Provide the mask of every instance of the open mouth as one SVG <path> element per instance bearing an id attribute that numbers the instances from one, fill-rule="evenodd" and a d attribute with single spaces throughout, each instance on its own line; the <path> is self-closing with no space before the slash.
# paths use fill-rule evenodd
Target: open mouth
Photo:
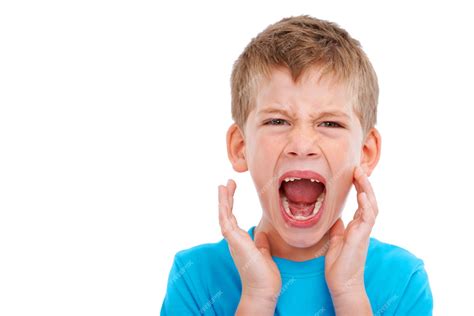
<path id="1" fill-rule="evenodd" d="M 319 174 L 309 171 L 295 171 L 284 174 L 280 179 L 279 195 L 283 214 L 286 220 L 292 224 L 296 224 L 296 226 L 303 226 L 312 225 L 316 223 L 320 217 L 324 205 L 324 201 L 326 194 L 326 190 L 325 179 Z"/>

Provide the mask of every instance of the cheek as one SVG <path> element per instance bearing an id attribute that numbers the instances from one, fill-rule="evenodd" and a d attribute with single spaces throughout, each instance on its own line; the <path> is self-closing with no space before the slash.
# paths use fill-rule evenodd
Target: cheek
<path id="1" fill-rule="evenodd" d="M 360 149 L 356 146 L 354 141 L 348 138 L 346 139 L 339 139 L 337 142 L 333 141 L 329 141 L 324 143 L 324 153 L 326 154 L 328 162 L 334 174 L 337 170 L 346 168 L 349 166 L 356 166 L 360 159 Z"/>
<path id="2" fill-rule="evenodd" d="M 247 155 L 247 161 L 249 169 L 252 175 L 258 176 L 261 174 L 266 172 L 264 162 L 272 160 L 274 156 L 273 150 L 274 150 L 268 141 L 264 138 L 260 137 L 256 135 L 253 140 L 247 143 L 246 151 Z"/>
<path id="3" fill-rule="evenodd" d="M 346 199 L 353 184 L 353 172 L 356 165 L 358 164 L 359 156 L 355 147 L 348 140 L 343 142 L 339 142 L 335 145 L 334 143 L 327 147 L 326 153 L 331 173 L 331 177 L 328 184 L 328 189 L 330 192 L 327 206 L 331 211 L 331 213 L 338 215 L 343 209 Z"/>
<path id="4" fill-rule="evenodd" d="M 352 165 L 345 165 L 336 171 L 336 172 L 329 180 L 327 188 L 328 192 L 326 200 L 326 208 L 328 216 L 326 219 L 331 223 L 340 215 L 344 207 L 352 185 L 352 178 L 354 166 Z"/>
<path id="5" fill-rule="evenodd" d="M 247 161 L 250 173 L 256 189 L 258 196 L 265 212 L 272 212 L 278 208 L 278 204 L 274 205 L 265 205 L 265 203 L 275 203 L 275 188 L 277 185 L 278 179 L 275 173 L 275 168 L 279 155 L 279 149 L 274 140 L 256 135 L 252 143 L 247 144 L 247 155 L 248 153 Z"/>

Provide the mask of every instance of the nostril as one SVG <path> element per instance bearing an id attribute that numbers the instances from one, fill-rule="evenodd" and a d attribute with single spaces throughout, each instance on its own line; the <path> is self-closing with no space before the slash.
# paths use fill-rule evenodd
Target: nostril
<path id="1" fill-rule="evenodd" d="M 306 153 L 306 155 L 302 153 L 301 156 L 305 156 L 312 157 L 317 156 L 317 153 L 313 152 L 308 152 L 310 153 Z M 292 151 L 287 153 L 290 156 L 294 156 L 296 157 L 301 155 L 295 152 Z"/>

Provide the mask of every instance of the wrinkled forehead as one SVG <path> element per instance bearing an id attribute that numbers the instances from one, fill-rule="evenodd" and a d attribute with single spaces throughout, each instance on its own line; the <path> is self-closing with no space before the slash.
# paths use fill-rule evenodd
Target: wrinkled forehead
<path id="1" fill-rule="evenodd" d="M 347 112 L 348 115 L 352 115 L 354 106 L 354 94 L 348 81 L 341 78 L 330 73 L 326 73 L 320 68 L 314 67 L 304 72 L 295 80 L 291 74 L 289 69 L 283 67 L 273 68 L 267 76 L 262 77 L 255 92 L 254 107 L 252 110 L 258 111 L 264 107 L 272 105 L 278 105 L 286 107 L 295 107 L 299 105 L 294 100 L 310 103 L 315 105 L 316 109 L 325 109 L 337 107 L 339 110 Z"/>

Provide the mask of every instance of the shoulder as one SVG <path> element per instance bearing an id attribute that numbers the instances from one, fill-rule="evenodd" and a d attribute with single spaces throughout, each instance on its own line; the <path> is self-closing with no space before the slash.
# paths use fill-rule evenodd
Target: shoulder
<path id="1" fill-rule="evenodd" d="M 187 248 L 177 251 L 175 255 L 175 259 L 179 260 L 180 262 L 184 262 L 202 260 L 200 261 L 214 260 L 226 257 L 229 252 L 228 248 L 227 243 L 224 238 L 219 241 L 211 243 L 206 243 L 200 244 Z"/>
<path id="2" fill-rule="evenodd" d="M 217 242 L 200 244 L 195 246 L 177 251 L 174 257 L 173 265 L 178 269 L 185 270 L 195 277 L 198 278 L 204 275 L 209 274 L 224 270 L 234 269 L 235 266 L 229 251 L 228 245 L 226 239 L 222 239 Z"/>
<path id="3" fill-rule="evenodd" d="M 187 265 L 197 264 L 202 267 L 211 268 L 216 267 L 220 269 L 232 269 L 236 271 L 235 265 L 230 253 L 227 241 L 222 237 L 218 242 L 208 243 L 201 244 L 178 251 L 175 255 L 175 260 L 181 264 L 189 264 Z M 252 226 L 247 231 L 253 240 L 253 230 L 256 226 Z"/>
<path id="4" fill-rule="evenodd" d="M 385 242 L 383 242 L 371 236 L 367 257 L 367 264 L 372 268 L 393 268 L 402 273 L 407 273 L 409 274 L 415 272 L 418 268 L 423 267 L 424 263 L 423 260 L 408 250 L 399 246 Z"/>
<path id="5" fill-rule="evenodd" d="M 425 267 L 424 261 L 408 250 L 398 246 L 389 243 L 383 242 L 375 238 L 370 238 L 370 242 L 367 257 L 365 279 L 369 294 L 373 300 L 375 310 L 392 311 L 398 314 L 403 314 L 408 311 L 417 311 L 417 315 L 430 315 L 433 304 L 433 300 L 428 277 Z M 385 291 L 379 291 L 382 287 Z"/>
<path id="6" fill-rule="evenodd" d="M 225 238 L 217 242 L 201 244 L 177 251 L 174 258 L 168 281 L 167 290 L 162 309 L 162 315 L 195 315 L 204 314 L 230 315 L 232 310 L 236 309 L 240 296 L 240 279 L 237 270 L 230 254 L 229 248 Z"/>
<path id="7" fill-rule="evenodd" d="M 167 290 L 162 306 L 161 315 L 190 315 L 203 314 L 207 309 L 211 313 L 216 306 L 209 307 L 208 302 L 215 300 L 222 294 L 223 285 L 220 281 L 222 275 L 233 275 L 228 271 L 233 267 L 226 263 L 230 255 L 226 241 L 221 241 L 213 243 L 200 244 L 192 247 L 177 251 L 174 256 L 174 258 L 168 279 Z"/>

